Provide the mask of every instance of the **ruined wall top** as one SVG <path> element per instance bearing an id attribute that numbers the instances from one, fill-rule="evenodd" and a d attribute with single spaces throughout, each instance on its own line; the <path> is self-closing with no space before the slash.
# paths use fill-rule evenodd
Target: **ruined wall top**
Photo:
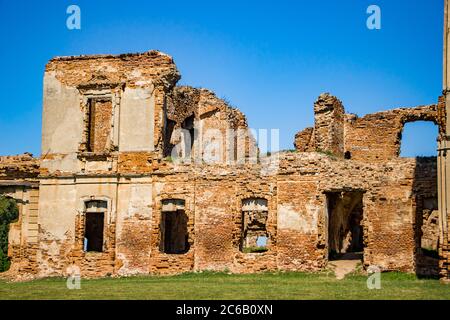
<path id="1" fill-rule="evenodd" d="M 219 134 L 216 141 L 220 141 L 220 150 L 216 150 L 221 154 L 221 161 L 226 162 L 230 155 L 236 153 L 238 146 L 229 144 L 232 137 L 227 135 L 227 131 L 230 130 L 235 134 L 239 135 L 239 130 L 247 131 L 247 144 L 252 144 L 244 147 L 243 153 L 248 154 L 251 148 L 256 148 L 256 143 L 248 130 L 247 120 L 244 114 L 237 109 L 230 106 L 228 102 L 217 97 L 212 91 L 202 88 L 195 88 L 187 86 L 180 86 L 173 89 L 167 97 L 166 106 L 167 127 L 166 142 L 165 141 L 167 155 L 173 146 L 181 141 L 181 137 L 178 129 L 192 130 L 192 139 L 194 139 L 191 152 L 197 156 L 202 156 L 202 149 L 206 149 L 209 142 L 208 136 L 212 133 Z"/>
<path id="2" fill-rule="evenodd" d="M 237 109 L 232 107 L 225 101 L 219 98 L 210 90 L 202 88 L 195 88 L 188 86 L 175 87 L 168 98 L 167 105 L 167 118 L 174 121 L 179 125 L 189 116 L 194 115 L 196 119 L 206 118 L 217 112 L 223 113 L 222 117 L 230 124 L 230 128 L 243 128 L 247 127 L 247 121 L 245 115 Z"/>
<path id="3" fill-rule="evenodd" d="M 39 159 L 33 157 L 33 155 L 29 153 L 19 155 L 11 156 L 0 156 L 0 180 L 32 179 L 36 178 L 39 174 Z"/>
<path id="4" fill-rule="evenodd" d="M 294 146 L 298 152 L 328 152 L 340 157 L 348 159 L 367 161 L 386 161 L 398 157 L 400 153 L 401 141 L 404 125 L 409 122 L 420 121 L 430 121 L 438 125 L 440 135 L 445 133 L 445 105 L 442 98 L 438 98 L 440 103 L 409 108 L 398 108 L 366 115 L 360 118 L 355 114 L 346 114 L 341 101 L 328 93 L 320 95 L 314 104 L 315 120 L 315 128 L 307 128 L 297 133 L 295 137 Z"/>
<path id="5" fill-rule="evenodd" d="M 112 55 L 89 55 L 62 57 L 56 57 L 50 60 L 46 66 L 46 73 L 50 73 L 54 72 L 56 78 L 64 84 L 70 86 L 96 86 L 125 83 L 131 87 L 145 87 L 151 84 L 155 86 L 162 85 L 168 88 L 173 87 L 180 78 L 180 74 L 176 67 L 172 57 L 156 50 L 143 53 Z"/>
<path id="6" fill-rule="evenodd" d="M 314 140 L 316 148 L 319 151 L 330 152 L 340 157 L 344 156 L 344 119 L 345 111 L 342 102 L 337 98 L 327 93 L 325 93 L 320 95 L 316 102 L 314 104 L 315 122 L 314 133 Z"/>

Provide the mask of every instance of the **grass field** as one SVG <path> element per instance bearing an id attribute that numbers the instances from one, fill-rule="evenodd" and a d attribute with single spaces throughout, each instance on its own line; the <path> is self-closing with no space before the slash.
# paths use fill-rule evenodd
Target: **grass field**
<path id="1" fill-rule="evenodd" d="M 382 273 L 381 278 L 381 290 L 368 290 L 366 283 L 367 277 L 360 275 L 351 275 L 342 280 L 336 280 L 333 274 L 321 273 L 317 274 L 295 273 L 260 274 L 246 275 L 231 275 L 224 273 L 194 273 L 168 277 L 147 276 L 143 277 L 112 278 L 81 280 L 81 290 L 69 290 L 66 286 L 66 280 L 61 278 L 54 278 L 44 279 L 27 282 L 19 282 L 11 283 L 0 279 L 0 299 L 153 299 L 171 299 L 175 300 L 194 299 L 332 299 L 450 299 L 450 285 L 443 284 L 436 280 L 419 280 L 413 275 L 398 273 Z"/>

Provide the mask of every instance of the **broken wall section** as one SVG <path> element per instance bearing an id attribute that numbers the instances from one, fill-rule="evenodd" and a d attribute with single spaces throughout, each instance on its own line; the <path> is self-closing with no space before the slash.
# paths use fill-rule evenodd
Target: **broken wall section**
<path id="1" fill-rule="evenodd" d="M 162 157 L 163 137 L 163 120 L 166 97 L 179 79 L 180 75 L 171 57 L 158 51 L 151 51 L 140 54 L 104 55 L 54 58 L 47 63 L 44 79 L 44 99 L 42 153 L 42 167 L 53 175 L 80 173 L 113 173 L 117 171 L 119 154 L 126 156 L 132 153 L 144 154 L 147 161 L 157 156 Z"/>
<path id="2" fill-rule="evenodd" d="M 429 105 L 410 108 L 401 108 L 370 114 L 360 118 L 355 115 L 346 115 L 345 130 L 345 148 L 351 158 L 355 160 L 373 161 L 377 162 L 384 161 L 399 157 L 401 145 L 402 133 L 405 124 L 410 122 L 419 121 L 431 121 L 443 129 L 442 116 L 438 109 L 438 105 Z"/>
<path id="3" fill-rule="evenodd" d="M 315 151 L 329 152 L 338 157 L 343 157 L 344 153 L 344 117 L 345 113 L 343 105 L 341 101 L 335 97 L 327 93 L 320 95 L 314 105 L 315 120 L 314 133 Z"/>
<path id="4" fill-rule="evenodd" d="M 39 159 L 33 157 L 33 155 L 29 153 L 25 153 L 21 155 L 11 156 L 0 156 L 0 180 L 15 180 L 19 179 L 21 180 L 36 179 L 39 174 Z"/>
<path id="5" fill-rule="evenodd" d="M 399 157 L 403 128 L 406 123 L 417 121 L 431 121 L 439 127 L 439 133 L 444 135 L 445 125 L 445 105 L 440 97 L 438 104 L 427 105 L 410 108 L 399 108 L 366 115 L 362 117 L 352 114 L 345 114 L 341 101 L 327 93 L 320 95 L 314 105 L 315 119 L 315 128 L 307 128 L 297 133 L 295 137 L 294 146 L 298 152 L 322 152 L 332 154 L 340 158 L 364 161 L 379 162 L 387 161 Z"/>
<path id="6" fill-rule="evenodd" d="M 249 130 L 246 118 L 238 109 L 232 107 L 225 101 L 219 98 L 212 92 L 206 89 L 199 89 L 186 86 L 176 87 L 167 98 L 164 131 L 164 156 L 178 156 L 190 158 L 198 163 L 228 163 L 233 162 L 240 158 L 257 157 L 257 150 L 256 143 Z"/>
<path id="7" fill-rule="evenodd" d="M 315 150 L 314 132 L 314 128 L 310 127 L 309 127 L 307 128 L 306 128 L 302 131 L 298 132 L 295 136 L 294 145 L 295 149 L 300 152 L 314 152 Z"/>

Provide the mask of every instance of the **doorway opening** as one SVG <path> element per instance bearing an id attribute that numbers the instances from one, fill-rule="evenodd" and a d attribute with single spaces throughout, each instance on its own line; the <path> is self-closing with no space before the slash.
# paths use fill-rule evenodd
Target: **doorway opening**
<path id="1" fill-rule="evenodd" d="M 160 233 L 160 251 L 169 254 L 184 254 L 188 252 L 190 248 L 189 240 L 188 223 L 189 219 L 185 211 L 185 201 L 178 199 L 170 199 L 168 200 L 163 200 L 161 216 Z"/>
<path id="2" fill-rule="evenodd" d="M 327 199 L 328 225 L 328 260 L 362 260 L 364 251 L 364 238 L 362 222 L 363 220 L 363 191 L 341 191 L 326 193 Z"/>

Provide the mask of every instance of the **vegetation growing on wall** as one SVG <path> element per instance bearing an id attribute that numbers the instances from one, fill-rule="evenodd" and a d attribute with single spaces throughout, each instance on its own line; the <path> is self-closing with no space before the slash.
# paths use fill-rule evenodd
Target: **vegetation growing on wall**
<path id="1" fill-rule="evenodd" d="M 15 221 L 18 217 L 18 209 L 14 200 L 6 197 L 0 196 L 0 273 L 9 269 L 10 263 L 8 256 L 8 242 L 9 224 Z"/>

